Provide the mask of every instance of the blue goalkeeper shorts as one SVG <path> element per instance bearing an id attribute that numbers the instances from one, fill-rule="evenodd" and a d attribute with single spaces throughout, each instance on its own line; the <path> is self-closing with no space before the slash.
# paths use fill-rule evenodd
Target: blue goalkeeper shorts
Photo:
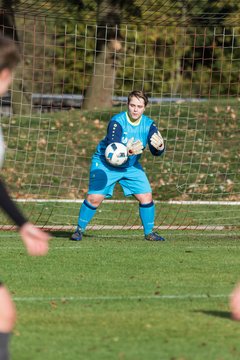
<path id="1" fill-rule="evenodd" d="M 116 183 L 120 184 L 123 190 L 125 196 L 130 196 L 136 194 L 152 193 L 152 190 L 149 181 L 140 163 L 137 163 L 133 166 L 125 168 L 120 168 L 111 166 L 101 160 L 98 156 L 94 155 L 92 159 L 92 162 L 90 170 L 89 185 L 88 194 L 99 194 L 103 195 L 107 198 L 111 197 L 113 193 Z"/>

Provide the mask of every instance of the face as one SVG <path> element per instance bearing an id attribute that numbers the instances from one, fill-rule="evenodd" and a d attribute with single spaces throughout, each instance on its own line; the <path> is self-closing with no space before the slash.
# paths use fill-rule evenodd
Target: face
<path id="1" fill-rule="evenodd" d="M 132 120 L 136 121 L 141 117 L 145 110 L 145 106 L 144 99 L 135 97 L 132 97 L 128 105 L 128 113 Z"/>
<path id="2" fill-rule="evenodd" d="M 8 69 L 3 69 L 0 73 L 0 96 L 4 95 L 7 91 L 11 83 L 12 79 L 12 72 Z"/>

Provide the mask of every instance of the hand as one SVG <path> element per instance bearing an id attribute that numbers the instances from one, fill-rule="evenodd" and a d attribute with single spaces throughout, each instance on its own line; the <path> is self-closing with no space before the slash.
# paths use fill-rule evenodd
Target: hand
<path id="1" fill-rule="evenodd" d="M 158 132 L 153 134 L 150 139 L 150 142 L 153 147 L 157 150 L 164 150 L 164 141 L 159 131 Z"/>
<path id="2" fill-rule="evenodd" d="M 26 248 L 29 255 L 34 256 L 41 256 L 46 255 L 48 251 L 48 247 L 49 235 L 32 224 L 28 222 L 27 221 L 19 230 L 19 232 L 22 238 L 24 244 Z"/>
<path id="3" fill-rule="evenodd" d="M 232 292 L 229 301 L 229 303 L 231 315 L 233 319 L 239 321 L 240 319 L 240 283 L 236 285 L 236 286 Z"/>
<path id="4" fill-rule="evenodd" d="M 141 141 L 140 140 L 136 140 L 134 143 L 134 138 L 132 138 L 128 141 L 127 145 L 128 155 L 138 155 L 142 153 L 143 151 L 143 145 Z"/>

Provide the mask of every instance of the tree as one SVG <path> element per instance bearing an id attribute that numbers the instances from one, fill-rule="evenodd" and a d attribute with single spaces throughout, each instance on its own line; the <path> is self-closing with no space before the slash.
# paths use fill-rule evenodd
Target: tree
<path id="1" fill-rule="evenodd" d="M 112 97 L 114 90 L 116 72 L 118 57 L 118 53 L 123 50 L 121 42 L 122 38 L 120 30 L 121 20 L 121 14 L 123 10 L 126 10 L 130 15 L 134 13 L 140 15 L 140 7 L 134 5 L 134 0 L 129 8 L 129 2 L 125 0 L 115 1 L 117 0 L 97 0 L 97 15 L 96 44 L 96 57 L 94 62 L 92 79 L 87 89 L 83 105 L 83 109 L 103 109 L 112 106 Z"/>
<path id="2" fill-rule="evenodd" d="M 219 82 L 219 86 L 212 87 L 212 91 L 224 92 L 228 86 L 228 79 L 231 75 L 231 89 L 238 89 L 237 61 L 229 61 L 233 58 L 239 58 L 239 36 L 233 36 L 230 26 L 221 38 L 222 29 L 215 34 L 214 26 L 225 27 L 239 15 L 239 5 L 233 0 L 227 3 L 223 0 L 215 0 L 194 2 L 190 0 L 170 0 L 168 4 L 162 0 L 148 0 L 144 2 L 121 0 L 47 0 L 1 0 L 3 29 L 10 29 L 10 35 L 24 44 L 24 63 L 20 69 L 18 78 L 24 80 L 15 85 L 19 88 L 14 94 L 22 98 L 14 102 L 21 104 L 21 110 L 27 110 L 28 100 L 25 95 L 33 92 L 52 93 L 85 94 L 83 108 L 90 109 L 112 107 L 112 95 L 125 95 L 135 87 L 150 93 L 154 96 L 199 95 L 208 93 L 209 79 L 211 75 L 214 83 Z M 16 16 L 26 12 L 28 5 L 35 17 Z M 23 34 L 16 28 L 25 30 Z M 221 71 L 224 62 L 225 71 Z M 223 81 L 217 81 L 220 75 Z M 232 44 L 234 48 L 231 53 Z"/>
<path id="3" fill-rule="evenodd" d="M 14 5 L 18 4 L 19 0 L 2 0 L 1 8 L 0 13 L 0 28 L 2 33 L 7 36 L 16 41 L 19 42 L 19 37 L 16 25 L 14 11 Z M 13 112 L 19 114 L 20 112 L 23 114 L 29 113 L 30 109 L 30 100 L 26 93 L 24 84 L 24 80 L 18 80 L 14 81 L 13 85 L 11 98 L 12 102 L 12 106 Z M 16 78 L 19 79 L 22 77 L 17 75 L 20 73 L 20 69 L 21 65 L 16 69 Z M 21 48 L 19 44 L 19 50 L 21 53 Z"/>

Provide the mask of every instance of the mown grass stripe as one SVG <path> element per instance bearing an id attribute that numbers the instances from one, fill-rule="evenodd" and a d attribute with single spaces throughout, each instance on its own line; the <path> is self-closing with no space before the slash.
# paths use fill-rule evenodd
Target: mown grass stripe
<path id="1" fill-rule="evenodd" d="M 195 299 L 228 298 L 230 294 L 192 294 L 172 295 L 145 295 L 123 296 L 85 296 L 77 297 L 79 296 L 57 297 L 14 297 L 14 301 L 23 302 L 34 302 L 55 301 L 124 301 L 122 300 L 128 301 L 128 300 L 132 301 L 139 300 L 178 300 Z"/>

